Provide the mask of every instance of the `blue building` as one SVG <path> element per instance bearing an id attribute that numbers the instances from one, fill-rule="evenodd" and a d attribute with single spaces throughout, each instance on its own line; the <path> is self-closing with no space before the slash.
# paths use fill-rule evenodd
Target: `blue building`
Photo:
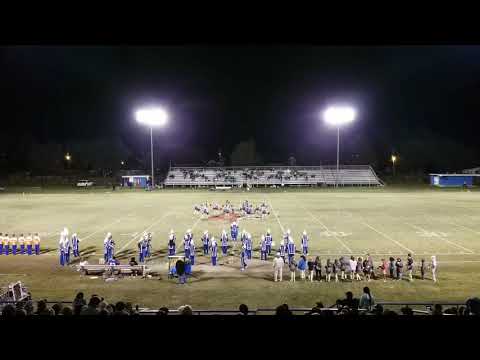
<path id="1" fill-rule="evenodd" d="M 146 188 L 150 179 L 150 175 L 128 175 L 126 176 L 122 176 L 122 186 L 127 187 L 135 187 Z"/>
<path id="2" fill-rule="evenodd" d="M 430 174 L 430 184 L 434 186 L 441 187 L 460 187 L 464 186 L 471 187 L 473 186 L 473 178 L 479 175 L 467 174 Z"/>

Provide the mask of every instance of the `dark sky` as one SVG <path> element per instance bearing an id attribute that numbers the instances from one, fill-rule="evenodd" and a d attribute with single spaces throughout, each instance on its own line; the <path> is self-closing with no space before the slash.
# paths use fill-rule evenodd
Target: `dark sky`
<path id="1" fill-rule="evenodd" d="M 147 132 L 134 122 L 133 112 L 136 107 L 149 103 L 165 105 L 170 114 L 169 126 L 155 134 L 155 140 L 164 156 L 175 159 L 189 148 L 200 149 L 204 159 L 213 158 L 220 147 L 228 154 L 239 141 L 252 137 L 256 140 L 258 150 L 267 161 L 284 161 L 292 153 L 304 164 L 330 160 L 335 156 L 335 131 L 325 126 L 319 117 L 320 111 L 328 104 L 340 101 L 352 103 L 358 110 L 358 122 L 342 131 L 344 151 L 356 152 L 364 145 L 382 151 L 401 148 L 401 144 L 420 134 L 430 137 L 444 138 L 474 148 L 478 156 L 477 135 L 480 128 L 480 46 L 384 47 L 246 46 L 231 47 L 219 46 L 111 47 L 37 47 L 0 47 L 0 97 L 2 105 L 2 132 L 11 136 L 30 133 L 36 141 L 65 143 L 85 139 L 119 136 L 135 151 L 145 145 Z"/>

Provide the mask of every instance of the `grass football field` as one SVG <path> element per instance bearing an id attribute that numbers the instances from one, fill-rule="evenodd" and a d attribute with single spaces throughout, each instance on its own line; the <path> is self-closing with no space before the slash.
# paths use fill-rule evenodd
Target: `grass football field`
<path id="1" fill-rule="evenodd" d="M 301 232 L 306 229 L 310 238 L 310 257 L 320 256 L 323 264 L 329 259 L 352 255 L 363 256 L 369 251 L 378 267 L 381 257 L 400 256 L 404 261 L 408 252 L 412 253 L 417 267 L 423 257 L 429 262 L 431 255 L 438 255 L 438 282 L 417 279 L 412 283 L 408 281 L 372 281 L 367 284 L 378 301 L 463 301 L 480 293 L 480 192 L 475 191 L 385 187 L 380 189 L 281 189 L 226 192 L 214 192 L 203 190 L 162 190 L 154 192 L 119 190 L 112 192 L 107 189 L 14 189 L 0 194 L 0 233 L 40 232 L 43 252 L 40 256 L 0 256 L 0 286 L 19 279 L 27 286 L 35 299 L 71 301 L 77 291 L 83 291 L 87 297 L 94 293 L 105 297 L 108 302 L 131 301 L 145 307 L 156 308 L 163 306 L 174 308 L 187 303 L 198 309 L 236 309 L 241 302 L 252 308 L 265 308 L 287 303 L 292 307 L 311 307 L 318 300 L 329 306 L 350 289 L 359 297 L 366 281 L 330 283 L 301 281 L 276 283 L 272 281 L 272 263 L 261 261 L 258 249 L 246 272 L 241 272 L 238 256 L 231 262 L 221 256 L 216 269 L 209 265 L 210 258 L 201 255 L 201 235 L 205 229 L 218 238 L 223 228 L 229 230 L 229 221 L 219 218 L 201 219 L 193 213 L 193 205 L 204 201 L 223 203 L 228 200 L 237 206 L 245 199 L 257 204 L 265 200 L 274 211 L 264 219 L 240 219 L 240 230 L 246 228 L 251 234 L 257 248 L 261 234 L 270 228 L 277 246 L 284 230 L 290 229 L 299 250 Z M 82 259 L 96 264 L 103 255 L 103 240 L 107 232 L 111 232 L 115 240 L 117 257 L 125 264 L 131 256 L 137 256 L 136 241 L 145 230 L 153 233 L 153 254 L 147 264 L 158 274 L 149 279 L 126 277 L 113 282 L 106 282 L 100 277 L 81 276 L 73 266 L 59 267 L 57 246 L 60 231 L 65 226 L 81 238 Z M 187 228 L 193 229 L 197 252 L 194 274 L 184 286 L 178 285 L 176 280 L 167 280 L 166 249 L 169 229 L 175 229 L 178 247 Z M 289 278 L 289 272 L 284 268 L 284 280 Z"/>

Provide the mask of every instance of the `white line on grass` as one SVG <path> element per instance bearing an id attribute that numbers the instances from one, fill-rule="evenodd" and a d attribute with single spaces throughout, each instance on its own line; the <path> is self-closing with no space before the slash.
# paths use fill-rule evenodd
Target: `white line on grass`
<path id="1" fill-rule="evenodd" d="M 396 240 L 392 238 L 388 235 L 375 228 L 371 225 L 363 221 L 360 221 L 360 223 L 367 227 L 391 241 L 405 250 L 412 254 L 415 254 L 414 251 L 408 248 Z"/>
<path id="2" fill-rule="evenodd" d="M 442 240 L 447 243 L 468 252 L 470 254 L 474 254 L 474 251 L 471 250 L 467 248 L 453 242 L 440 236 L 435 234 L 434 236 L 441 240 Z M 405 223 L 405 224 L 411 227 L 424 232 L 428 232 L 429 231 L 419 226 L 406 222 Z"/>
<path id="3" fill-rule="evenodd" d="M 351 249 L 347 246 L 345 242 L 342 241 L 339 237 L 329 230 L 329 228 L 321 221 L 317 218 L 309 211 L 302 205 L 303 209 L 308 213 L 311 218 L 322 226 L 326 231 L 331 232 L 336 240 L 351 254 L 353 253 Z"/>
<path id="4" fill-rule="evenodd" d="M 459 224 L 454 221 L 452 222 L 450 222 L 450 224 L 457 227 L 462 228 L 473 233 L 478 234 L 476 235 L 480 234 L 480 232 L 465 226 Z"/>
<path id="5" fill-rule="evenodd" d="M 92 233 L 91 233 L 85 237 L 79 239 L 82 241 L 83 241 L 91 237 L 101 231 L 104 230 L 109 227 L 120 222 L 124 219 L 126 218 L 126 216 L 121 218 L 120 218 L 104 226 Z"/>
<path id="6" fill-rule="evenodd" d="M 282 231 L 282 234 L 285 234 L 285 230 L 279 219 L 275 210 L 274 209 L 270 198 L 269 197 L 270 206 L 275 217 Z"/>
<path id="7" fill-rule="evenodd" d="M 143 233 L 147 231 L 157 224 L 159 222 L 169 215 L 171 214 L 171 212 L 167 212 L 158 219 L 149 225 L 147 228 L 140 232 L 137 233 L 140 235 L 136 236 L 132 236 L 132 239 L 119 249 L 118 252 L 120 252 L 130 245 L 130 244 L 138 238 L 143 235 Z"/>

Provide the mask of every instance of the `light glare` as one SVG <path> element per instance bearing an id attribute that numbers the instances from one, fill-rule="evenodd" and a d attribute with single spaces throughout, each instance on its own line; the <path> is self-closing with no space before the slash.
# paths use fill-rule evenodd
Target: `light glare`
<path id="1" fill-rule="evenodd" d="M 354 109 L 351 107 L 342 107 L 335 106 L 327 108 L 323 115 L 325 121 L 329 124 L 339 126 L 348 123 L 352 122 L 355 118 L 356 114 Z"/>
<path id="2" fill-rule="evenodd" d="M 146 124 L 150 126 L 162 126 L 166 124 L 168 116 L 165 110 L 161 108 L 149 108 L 147 109 L 143 109 L 137 110 L 135 114 L 136 120 L 140 123 Z"/>

